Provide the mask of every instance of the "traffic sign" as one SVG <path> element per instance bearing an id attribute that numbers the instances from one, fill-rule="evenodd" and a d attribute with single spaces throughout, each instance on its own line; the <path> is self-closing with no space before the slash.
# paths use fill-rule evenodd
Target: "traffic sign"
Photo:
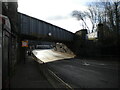
<path id="1" fill-rule="evenodd" d="M 22 47 L 28 47 L 28 41 L 22 41 Z"/>

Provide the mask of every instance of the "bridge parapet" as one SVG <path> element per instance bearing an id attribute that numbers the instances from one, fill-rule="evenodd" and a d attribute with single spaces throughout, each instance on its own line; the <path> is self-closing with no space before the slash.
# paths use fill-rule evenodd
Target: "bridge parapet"
<path id="1" fill-rule="evenodd" d="M 20 34 L 21 35 L 27 38 L 27 36 L 34 37 L 41 39 L 43 38 L 44 39 L 49 40 L 47 39 L 57 41 L 69 42 L 73 41 L 74 35 L 75 34 L 71 32 L 59 27 L 46 22 L 35 18 L 29 16 L 21 13 L 18 13 L 18 15 L 20 26 L 19 28 Z M 49 35 L 50 34 L 52 35 Z"/>

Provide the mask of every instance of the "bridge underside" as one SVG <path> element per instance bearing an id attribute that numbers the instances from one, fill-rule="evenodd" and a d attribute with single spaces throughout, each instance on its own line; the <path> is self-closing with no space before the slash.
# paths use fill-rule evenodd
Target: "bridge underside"
<path id="1" fill-rule="evenodd" d="M 58 43 L 56 42 L 65 43 L 71 43 L 72 41 L 58 40 L 57 38 L 50 36 L 45 36 L 39 35 L 41 36 L 28 35 L 21 34 L 20 36 L 20 40 L 32 40 L 39 41 L 37 40 L 43 41 L 54 42 Z"/>

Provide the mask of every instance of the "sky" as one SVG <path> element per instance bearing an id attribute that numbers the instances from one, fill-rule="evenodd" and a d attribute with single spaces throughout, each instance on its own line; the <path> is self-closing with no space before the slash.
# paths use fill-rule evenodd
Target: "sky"
<path id="1" fill-rule="evenodd" d="M 88 0 L 18 0 L 18 11 L 20 12 L 36 18 L 47 22 L 60 27 L 65 29 L 74 33 L 75 32 L 81 29 L 82 29 L 81 23 L 83 22 L 79 21 L 75 18 L 71 16 L 72 11 L 76 10 L 81 11 L 86 11 L 87 9 L 86 2 L 90 1 Z M 91 28 L 91 24 L 89 20 L 87 20 L 87 25 L 88 23 L 89 28 Z"/>

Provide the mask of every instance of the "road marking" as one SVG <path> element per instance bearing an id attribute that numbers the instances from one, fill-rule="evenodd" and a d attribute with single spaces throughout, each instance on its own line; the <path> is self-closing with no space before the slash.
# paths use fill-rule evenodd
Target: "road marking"
<path id="1" fill-rule="evenodd" d="M 83 65 L 87 66 L 91 64 L 85 62 Z"/>
<path id="2" fill-rule="evenodd" d="M 106 65 L 104 64 L 98 64 L 101 65 Z"/>
<path id="3" fill-rule="evenodd" d="M 55 79 L 56 77 L 57 79 L 58 80 L 64 84 L 66 88 L 70 90 L 74 90 L 69 84 L 65 82 L 52 71 L 49 69 L 48 70 L 49 72 L 54 75 Z"/>

